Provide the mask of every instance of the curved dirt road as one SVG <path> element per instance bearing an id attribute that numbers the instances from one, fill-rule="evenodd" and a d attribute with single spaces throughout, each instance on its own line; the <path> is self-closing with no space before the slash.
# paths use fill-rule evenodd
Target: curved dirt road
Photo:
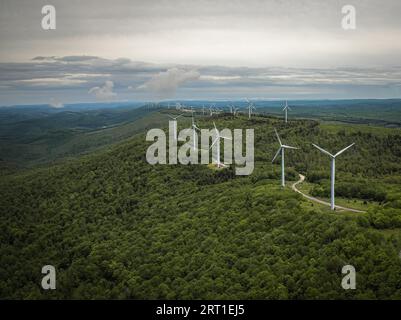
<path id="1" fill-rule="evenodd" d="M 308 195 L 302 192 L 298 189 L 297 190 L 297 185 L 301 183 L 305 180 L 305 176 L 301 174 L 299 174 L 300 179 L 296 182 L 292 184 L 291 188 L 296 192 L 300 194 L 304 197 L 312 201 L 319 203 L 323 205 L 330 206 L 330 203 L 316 198 Z M 350 208 L 348 208 L 336 205 L 335 208 L 339 210 L 340 211 L 348 211 L 358 213 L 366 213 L 366 211 L 359 210 Z"/>

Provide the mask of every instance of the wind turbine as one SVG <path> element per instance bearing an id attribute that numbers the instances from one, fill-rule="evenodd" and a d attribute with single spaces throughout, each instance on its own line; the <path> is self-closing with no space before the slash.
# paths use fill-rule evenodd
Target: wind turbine
<path id="1" fill-rule="evenodd" d="M 218 107 L 215 107 L 215 113 L 220 114 L 222 111 L 223 110 Z"/>
<path id="2" fill-rule="evenodd" d="M 246 99 L 248 103 L 248 119 L 250 119 L 251 118 L 252 110 L 256 110 L 256 108 L 252 102 L 247 99 Z"/>
<path id="3" fill-rule="evenodd" d="M 236 108 L 234 105 L 233 108 L 233 113 L 232 111 L 234 118 L 236 116 L 239 111 L 239 108 Z"/>
<path id="4" fill-rule="evenodd" d="M 230 113 L 233 115 L 235 115 L 235 107 L 231 102 L 228 106 L 230 109 Z"/>
<path id="5" fill-rule="evenodd" d="M 192 115 L 192 123 L 191 127 L 193 131 L 193 150 L 196 151 L 196 130 L 201 131 L 199 127 L 195 124 L 194 117 L 193 113 Z"/>
<path id="6" fill-rule="evenodd" d="M 287 113 L 289 109 L 290 110 L 292 111 L 292 109 L 288 106 L 287 99 L 286 102 L 284 109 L 283 107 L 283 111 L 285 111 L 285 123 L 287 123 L 287 119 L 288 117 Z"/>
<path id="7" fill-rule="evenodd" d="M 282 187 L 285 187 L 285 174 L 284 157 L 285 149 L 298 149 L 298 148 L 286 145 L 283 145 L 279 136 L 276 129 L 274 129 L 275 131 L 275 133 L 280 144 L 280 146 L 272 161 L 272 164 L 278 156 L 281 151 L 281 183 Z"/>
<path id="8" fill-rule="evenodd" d="M 352 144 L 336 153 L 337 154 L 333 155 L 327 151 L 320 147 L 314 144 L 311 144 L 322 152 L 330 156 L 332 160 L 331 163 L 331 210 L 334 210 L 335 208 L 335 195 L 334 191 L 335 179 L 335 160 L 337 156 L 341 154 L 348 149 L 354 145 L 356 143 L 352 143 Z"/>
<path id="9" fill-rule="evenodd" d="M 214 104 L 211 104 L 209 107 L 210 116 L 214 115 L 213 114 L 213 110 Z"/>
<path id="10" fill-rule="evenodd" d="M 174 117 L 170 115 L 168 115 L 172 120 L 173 118 L 173 134 L 174 140 L 177 140 L 177 118 L 181 117 L 184 114 L 181 114 L 179 115 L 175 117 Z"/>
<path id="11" fill-rule="evenodd" d="M 220 162 L 220 138 L 228 140 L 232 140 L 232 139 L 227 137 L 221 136 L 214 122 L 213 122 L 216 134 L 216 138 L 212 144 L 210 148 L 210 149 L 212 148 L 214 144 L 216 144 L 217 150 L 217 155 L 216 164 L 218 168 L 221 167 L 226 166 L 226 165 Z"/>

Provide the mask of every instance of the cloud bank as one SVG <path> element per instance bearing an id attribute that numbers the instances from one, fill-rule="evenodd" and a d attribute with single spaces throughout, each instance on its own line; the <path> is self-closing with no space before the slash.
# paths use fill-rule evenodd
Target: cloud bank
<path id="1" fill-rule="evenodd" d="M 133 61 L 127 58 L 109 59 L 100 57 L 78 55 L 80 56 L 45 56 L 37 57 L 27 62 L 0 63 L 0 105 L 48 103 L 51 97 L 64 103 L 116 100 L 128 100 L 153 101 L 173 97 L 177 99 L 236 99 L 246 97 L 273 99 L 328 99 L 363 98 L 396 98 L 401 96 L 401 66 L 380 66 L 354 67 L 346 66 L 333 68 L 247 67 L 231 67 L 215 65 L 183 65 L 161 64 Z"/>
<path id="2" fill-rule="evenodd" d="M 89 94 L 93 94 L 96 98 L 97 100 L 104 101 L 108 101 L 113 99 L 117 95 L 113 91 L 114 84 L 113 81 L 107 80 L 103 86 L 99 87 L 98 86 L 91 88 L 88 92 Z"/>
<path id="3" fill-rule="evenodd" d="M 49 105 L 54 108 L 62 108 L 64 107 L 63 103 L 62 103 L 58 100 L 54 98 L 51 98 L 50 101 Z"/>
<path id="4" fill-rule="evenodd" d="M 178 87 L 187 82 L 199 79 L 200 75 L 198 71 L 194 70 L 190 70 L 180 69 L 176 67 L 168 70 L 164 72 L 161 72 L 154 76 L 148 81 L 142 85 L 138 86 L 138 89 L 150 90 L 150 91 L 155 93 L 157 97 L 164 98 L 168 98 L 173 97 L 176 92 Z"/>

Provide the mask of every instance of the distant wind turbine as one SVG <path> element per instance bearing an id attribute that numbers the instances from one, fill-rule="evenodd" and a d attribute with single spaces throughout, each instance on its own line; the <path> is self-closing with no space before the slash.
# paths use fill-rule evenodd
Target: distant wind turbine
<path id="1" fill-rule="evenodd" d="M 276 129 L 274 129 L 275 131 L 275 133 L 280 144 L 280 146 L 272 161 L 272 164 L 281 152 L 281 183 L 282 187 L 285 187 L 285 167 L 284 154 L 285 149 L 297 149 L 299 148 L 289 146 L 287 145 L 283 145 Z"/>
<path id="2" fill-rule="evenodd" d="M 287 101 L 286 99 L 285 108 L 284 106 L 283 110 L 285 113 L 285 123 L 287 123 L 288 116 L 287 112 L 288 114 L 288 110 L 292 111 L 292 110 L 288 105 Z"/>
<path id="3" fill-rule="evenodd" d="M 352 147 L 355 143 L 352 143 L 352 144 L 333 155 L 327 151 L 320 147 L 314 144 L 311 144 L 325 154 L 330 156 L 332 160 L 331 163 L 331 210 L 334 210 L 335 208 L 335 194 L 334 190 L 335 182 L 335 160 L 337 156 L 338 156 L 348 149 Z"/>
<path id="4" fill-rule="evenodd" d="M 193 131 L 193 150 L 196 151 L 196 147 L 197 143 L 196 138 L 196 130 L 201 131 L 199 127 L 195 124 L 194 116 L 192 113 L 192 123 L 191 127 Z"/>
<path id="5" fill-rule="evenodd" d="M 233 116 L 235 117 L 237 115 L 239 108 L 236 108 L 234 105 L 233 108 Z"/>
<path id="6" fill-rule="evenodd" d="M 212 144 L 210 148 L 211 149 L 215 143 L 217 148 L 217 153 L 216 164 L 218 168 L 221 167 L 225 166 L 224 164 L 220 162 L 220 138 L 228 140 L 232 140 L 231 138 L 225 137 L 220 135 L 220 133 L 217 128 L 214 122 L 213 122 L 216 134 L 216 138 Z"/>
<path id="7" fill-rule="evenodd" d="M 252 102 L 247 99 L 246 99 L 248 103 L 248 119 L 251 119 L 252 111 L 255 110 L 256 110 L 256 108 Z"/>
<path id="8" fill-rule="evenodd" d="M 177 140 L 177 119 L 183 115 L 184 114 L 181 114 L 179 115 L 175 117 L 174 117 L 170 115 L 168 115 L 172 120 L 173 118 L 173 134 L 174 140 Z"/>
<path id="9" fill-rule="evenodd" d="M 213 114 L 213 110 L 214 104 L 211 104 L 209 107 L 210 116 L 214 115 Z"/>
<path id="10" fill-rule="evenodd" d="M 230 112 L 232 115 L 236 115 L 235 114 L 236 107 L 232 104 L 231 103 L 229 104 Z"/>

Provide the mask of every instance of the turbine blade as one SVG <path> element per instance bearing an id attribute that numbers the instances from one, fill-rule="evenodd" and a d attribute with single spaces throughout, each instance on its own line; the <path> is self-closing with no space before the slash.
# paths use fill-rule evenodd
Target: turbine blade
<path id="1" fill-rule="evenodd" d="M 282 145 L 282 143 L 280 138 L 276 129 L 274 127 L 275 133 L 276 135 L 280 144 L 281 147 Z"/>
<path id="2" fill-rule="evenodd" d="M 215 143 L 219 140 L 219 137 L 217 137 L 212 144 L 209 149 L 211 149 Z"/>
<path id="3" fill-rule="evenodd" d="M 341 154 L 348 149 L 352 147 L 355 143 L 352 143 L 352 144 L 345 148 L 340 151 L 333 156 L 336 157 Z"/>
<path id="4" fill-rule="evenodd" d="M 221 136 L 219 137 L 221 138 L 229 140 L 232 140 L 232 138 Z"/>
<path id="5" fill-rule="evenodd" d="M 292 149 L 299 149 L 299 148 L 286 145 L 282 145 L 283 148 Z"/>
<path id="6" fill-rule="evenodd" d="M 178 116 L 174 118 L 175 120 L 184 115 L 182 114 L 178 115 Z"/>
<path id="7" fill-rule="evenodd" d="M 281 145 L 280 147 L 272 160 L 272 164 L 278 156 L 282 148 Z"/>
<path id="8" fill-rule="evenodd" d="M 330 156 L 330 157 L 334 157 L 332 154 L 320 147 L 314 144 L 311 144 L 322 152 Z"/>

